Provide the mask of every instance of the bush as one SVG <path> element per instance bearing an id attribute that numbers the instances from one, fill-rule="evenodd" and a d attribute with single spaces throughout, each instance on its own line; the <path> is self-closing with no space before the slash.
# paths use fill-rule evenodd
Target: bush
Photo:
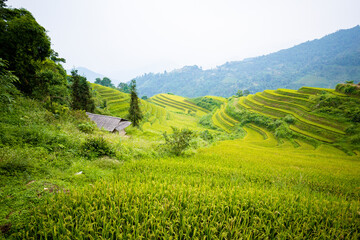
<path id="1" fill-rule="evenodd" d="M 349 139 L 351 139 L 351 143 L 354 144 L 360 144 L 360 134 L 358 134 L 353 136 Z"/>
<path id="2" fill-rule="evenodd" d="M 295 118 L 291 115 L 287 115 L 284 117 L 284 121 L 289 124 L 293 124 L 295 122 Z"/>
<path id="3" fill-rule="evenodd" d="M 173 132 L 173 133 L 169 135 L 165 132 L 163 135 L 165 139 L 165 146 L 169 151 L 177 156 L 181 155 L 190 145 L 192 139 L 195 135 L 196 134 L 192 131 L 188 129 L 180 129 L 173 127 L 172 126 Z"/>
<path id="4" fill-rule="evenodd" d="M 93 133 L 96 127 L 94 123 L 90 122 L 84 122 L 86 123 L 81 123 L 77 125 L 78 129 L 82 132 L 87 133 Z"/>
<path id="5" fill-rule="evenodd" d="M 200 136 L 199 134 L 200 138 L 201 138 L 206 141 L 213 141 L 214 137 L 208 130 L 207 130 L 200 132 Z"/>
<path id="6" fill-rule="evenodd" d="M 292 138 L 293 135 L 291 130 L 285 125 L 287 124 L 282 124 L 275 129 L 275 134 L 276 138 L 283 138 L 288 139 Z"/>
<path id="7" fill-rule="evenodd" d="M 97 137 L 93 138 L 89 138 L 82 144 L 81 148 L 84 156 L 91 159 L 94 158 L 105 156 L 109 156 L 110 157 L 115 156 L 115 152 L 109 143 L 102 137 Z"/>
<path id="8" fill-rule="evenodd" d="M 352 122 L 355 122 L 360 123 L 360 109 L 354 109 L 356 110 L 351 113 L 351 118 Z"/>

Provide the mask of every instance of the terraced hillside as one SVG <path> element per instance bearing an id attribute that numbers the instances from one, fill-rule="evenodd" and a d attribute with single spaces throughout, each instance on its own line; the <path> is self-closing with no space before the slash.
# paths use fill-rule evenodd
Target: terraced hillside
<path id="1" fill-rule="evenodd" d="M 212 117 L 212 121 L 214 125 L 220 128 L 229 133 L 233 130 L 238 121 L 233 118 L 230 116 L 225 112 L 225 108 L 226 104 L 224 104 L 220 107 L 221 108 L 216 110 Z"/>
<path id="2" fill-rule="evenodd" d="M 345 94 L 338 93 L 331 89 L 324 89 L 304 87 L 298 90 L 279 89 L 277 90 L 267 90 L 263 92 L 239 98 L 235 103 L 236 107 L 240 109 L 246 109 L 252 112 L 256 113 L 275 119 L 285 118 L 290 119 L 289 123 L 290 129 L 298 134 L 304 135 L 310 138 L 315 139 L 321 142 L 332 143 L 342 142 L 346 137 L 345 130 L 349 127 L 348 123 L 341 122 L 331 117 L 315 113 L 311 110 L 315 103 L 313 99 L 317 94 L 328 93 L 343 97 L 347 97 Z"/>
<path id="3" fill-rule="evenodd" d="M 159 133 L 166 131 L 172 131 L 171 127 L 186 128 L 197 130 L 204 130 L 202 126 L 198 124 L 199 117 L 206 114 L 207 110 L 201 108 L 181 97 L 167 94 L 161 94 L 163 95 L 150 102 L 140 99 L 140 106 L 144 115 L 144 119 L 141 124 L 142 130 L 146 132 Z M 93 88 L 97 91 L 101 98 L 107 102 L 107 108 L 111 115 L 126 118 L 128 112 L 130 101 L 130 95 L 111 88 L 106 87 L 96 84 L 92 84 Z M 178 114 L 175 112 L 182 112 L 188 114 Z M 179 111 L 180 107 L 182 111 Z"/>
<path id="4" fill-rule="evenodd" d="M 198 116 L 202 116 L 210 112 L 208 110 L 200 107 L 193 103 L 189 101 L 185 98 L 180 96 L 169 94 L 158 94 L 152 97 L 151 97 L 149 101 L 161 107 L 163 107 L 170 111 L 191 114 Z"/>
<path id="5" fill-rule="evenodd" d="M 125 118 L 128 112 L 130 101 L 130 95 L 111 88 L 102 86 L 103 85 L 95 84 L 91 84 L 94 90 L 98 92 L 102 99 L 106 101 L 107 107 L 107 108 L 111 114 L 111 115 L 123 118 Z"/>

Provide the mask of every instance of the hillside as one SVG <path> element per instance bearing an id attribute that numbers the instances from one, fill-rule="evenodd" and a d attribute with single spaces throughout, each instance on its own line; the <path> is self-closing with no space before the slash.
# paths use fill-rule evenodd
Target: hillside
<path id="1" fill-rule="evenodd" d="M 210 70 L 203 70 L 196 66 L 188 66 L 169 72 L 155 74 L 151 73 L 145 74 L 136 78 L 138 86 L 139 93 L 150 97 L 157 94 L 170 92 L 179 95 L 187 97 L 195 97 L 209 95 L 221 96 L 228 97 L 234 95 L 238 89 L 249 89 L 251 93 L 255 93 L 269 89 L 286 88 L 293 89 L 297 89 L 304 86 L 330 88 L 334 88 L 337 83 L 344 82 L 348 80 L 354 80 L 356 83 L 360 81 L 360 25 L 350 29 L 337 31 L 322 38 L 306 42 L 288 49 L 267 55 L 248 59 L 241 61 L 229 62 Z"/>
<path id="2" fill-rule="evenodd" d="M 283 89 L 269 90 L 249 95 L 245 97 L 233 98 L 218 109 L 212 112 L 211 120 L 214 125 L 229 133 L 233 132 L 237 126 L 247 126 L 258 132 L 266 138 L 269 137 L 268 131 L 275 135 L 279 143 L 290 141 L 294 147 L 302 146 L 302 142 L 306 142 L 312 145 L 316 148 L 320 145 L 330 145 L 335 147 L 349 155 L 358 155 L 360 152 L 359 138 L 360 140 L 360 111 L 358 107 L 360 103 L 358 99 L 331 89 L 303 87 L 298 90 Z"/>
<path id="3" fill-rule="evenodd" d="M 144 134 L 150 133 L 159 136 L 165 131 L 172 131 L 171 127 L 184 128 L 188 128 L 197 131 L 202 131 L 206 129 L 198 123 L 200 117 L 207 113 L 208 110 L 201 108 L 190 102 L 186 102 L 184 97 L 165 94 L 161 96 L 155 97 L 147 101 L 140 99 L 140 107 L 143 113 L 144 117 L 143 121 L 141 123 L 141 128 Z M 102 101 L 106 101 L 106 108 L 105 108 L 109 115 L 115 116 L 123 118 L 127 118 L 130 104 L 130 95 L 111 88 L 102 86 L 97 84 L 91 84 L 94 90 Z"/>

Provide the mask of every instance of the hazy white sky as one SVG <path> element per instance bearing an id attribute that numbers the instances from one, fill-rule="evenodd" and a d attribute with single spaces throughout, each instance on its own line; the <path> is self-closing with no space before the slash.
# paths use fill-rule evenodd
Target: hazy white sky
<path id="1" fill-rule="evenodd" d="M 7 5 L 17 8 L 23 7 L 29 10 L 41 25 L 47 29 L 52 41 L 52 48 L 68 61 L 65 65 L 66 69 L 82 66 L 107 76 L 116 81 L 128 81 L 132 78 L 147 72 L 157 72 L 168 71 L 187 65 L 197 65 L 208 69 L 227 62 L 266 54 L 290 47 L 308 40 L 318 38 L 341 29 L 350 28 L 360 24 L 360 0 L 191 0 L 56 0 L 8 0 Z"/>

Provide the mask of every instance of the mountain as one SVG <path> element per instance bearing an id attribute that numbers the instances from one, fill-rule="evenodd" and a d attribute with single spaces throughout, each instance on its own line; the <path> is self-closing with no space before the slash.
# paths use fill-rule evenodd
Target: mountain
<path id="1" fill-rule="evenodd" d="M 106 76 L 103 75 L 95 72 L 94 72 L 84 67 L 78 67 L 74 69 L 78 70 L 78 74 L 82 76 L 84 76 L 86 77 L 88 81 L 93 82 L 91 83 L 95 82 L 96 77 L 97 78 L 101 78 L 101 79 Z M 67 71 L 70 75 L 71 71 L 71 70 L 67 70 Z"/>
<path id="2" fill-rule="evenodd" d="M 159 93 L 165 93 L 169 92 L 188 97 L 194 97 L 208 95 L 216 95 L 226 97 L 233 95 L 240 89 L 248 89 L 252 93 L 258 92 L 268 89 L 286 88 L 297 89 L 304 86 L 330 88 L 334 88 L 337 83 L 352 80 L 356 82 L 360 82 L 360 25 L 350 29 L 337 31 L 322 38 L 300 44 L 288 49 L 283 50 L 263 56 L 247 59 L 240 61 L 228 62 L 213 69 L 203 70 L 197 66 L 187 66 L 170 72 L 145 74 L 136 78 L 138 90 L 140 94 L 150 97 Z"/>

